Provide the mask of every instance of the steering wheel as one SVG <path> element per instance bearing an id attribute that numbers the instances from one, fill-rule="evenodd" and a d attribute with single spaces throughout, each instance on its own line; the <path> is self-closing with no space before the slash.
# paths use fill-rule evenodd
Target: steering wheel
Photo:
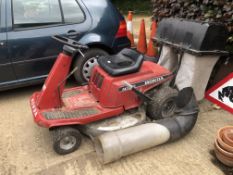
<path id="1" fill-rule="evenodd" d="M 81 44 L 76 41 L 69 38 L 58 35 L 54 35 L 53 37 L 52 35 L 52 38 L 58 41 L 59 41 L 59 42 L 72 47 L 76 49 L 86 49 L 90 48 L 86 45 Z"/>

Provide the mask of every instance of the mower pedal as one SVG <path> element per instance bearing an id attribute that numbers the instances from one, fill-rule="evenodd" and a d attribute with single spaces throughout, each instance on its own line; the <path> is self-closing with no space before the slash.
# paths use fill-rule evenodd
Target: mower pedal
<path id="1" fill-rule="evenodd" d="M 44 117 L 48 120 L 66 119 L 71 119 L 83 117 L 94 115 L 99 113 L 100 111 L 94 108 L 90 108 L 92 109 L 85 109 L 73 111 L 70 112 L 66 111 L 61 111 L 47 112 L 43 112 Z"/>
<path id="2" fill-rule="evenodd" d="M 62 96 L 62 98 L 67 98 L 78 95 L 83 92 L 80 90 L 71 90 L 73 91 L 68 91 L 63 93 Z"/>

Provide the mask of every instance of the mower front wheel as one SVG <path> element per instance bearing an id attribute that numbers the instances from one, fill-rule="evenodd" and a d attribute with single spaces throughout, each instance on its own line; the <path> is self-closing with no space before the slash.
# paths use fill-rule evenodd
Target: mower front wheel
<path id="1" fill-rule="evenodd" d="M 77 129 L 70 127 L 60 127 L 58 128 L 52 129 L 51 131 L 53 139 L 53 147 L 55 152 L 61 155 L 63 155 L 71 153 L 78 149 L 81 143 L 82 138 L 80 133 Z"/>
<path id="2" fill-rule="evenodd" d="M 178 91 L 169 87 L 165 87 L 153 92 L 155 93 L 152 98 L 153 100 L 147 104 L 146 113 L 149 118 L 156 120 L 167 118 L 169 118 L 173 116 L 175 112 L 176 108 L 176 102 L 175 100 L 178 95 Z"/>

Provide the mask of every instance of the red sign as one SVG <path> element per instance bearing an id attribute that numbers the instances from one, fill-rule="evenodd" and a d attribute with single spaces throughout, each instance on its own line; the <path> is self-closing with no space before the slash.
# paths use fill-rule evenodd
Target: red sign
<path id="1" fill-rule="evenodd" d="M 232 73 L 228 75 L 228 76 L 218 83 L 213 87 L 207 91 L 205 97 L 210 101 L 216 104 L 226 110 L 232 113 L 233 113 L 233 73 Z"/>

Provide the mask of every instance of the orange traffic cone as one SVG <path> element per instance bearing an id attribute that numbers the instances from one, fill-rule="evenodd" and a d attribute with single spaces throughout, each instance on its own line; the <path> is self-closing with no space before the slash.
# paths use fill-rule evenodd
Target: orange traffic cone
<path id="1" fill-rule="evenodd" d="M 145 23 L 144 18 L 141 23 L 139 35 L 139 38 L 137 47 L 137 51 L 139 51 L 141 53 L 145 54 L 147 51 L 147 47 L 146 34 L 145 27 Z"/>
<path id="2" fill-rule="evenodd" d="M 132 23 L 133 15 L 132 13 L 134 12 L 130 11 L 128 13 L 127 28 L 127 36 L 131 43 L 131 47 L 135 47 L 134 38 L 133 31 L 133 27 Z"/>
<path id="3" fill-rule="evenodd" d="M 154 44 L 152 38 L 156 36 L 155 35 L 157 30 L 157 25 L 155 21 L 153 21 L 151 27 L 151 33 L 149 42 L 148 47 L 148 49 L 146 55 L 149 57 L 155 57 L 157 55 L 156 51 L 156 47 L 155 49 Z"/>

